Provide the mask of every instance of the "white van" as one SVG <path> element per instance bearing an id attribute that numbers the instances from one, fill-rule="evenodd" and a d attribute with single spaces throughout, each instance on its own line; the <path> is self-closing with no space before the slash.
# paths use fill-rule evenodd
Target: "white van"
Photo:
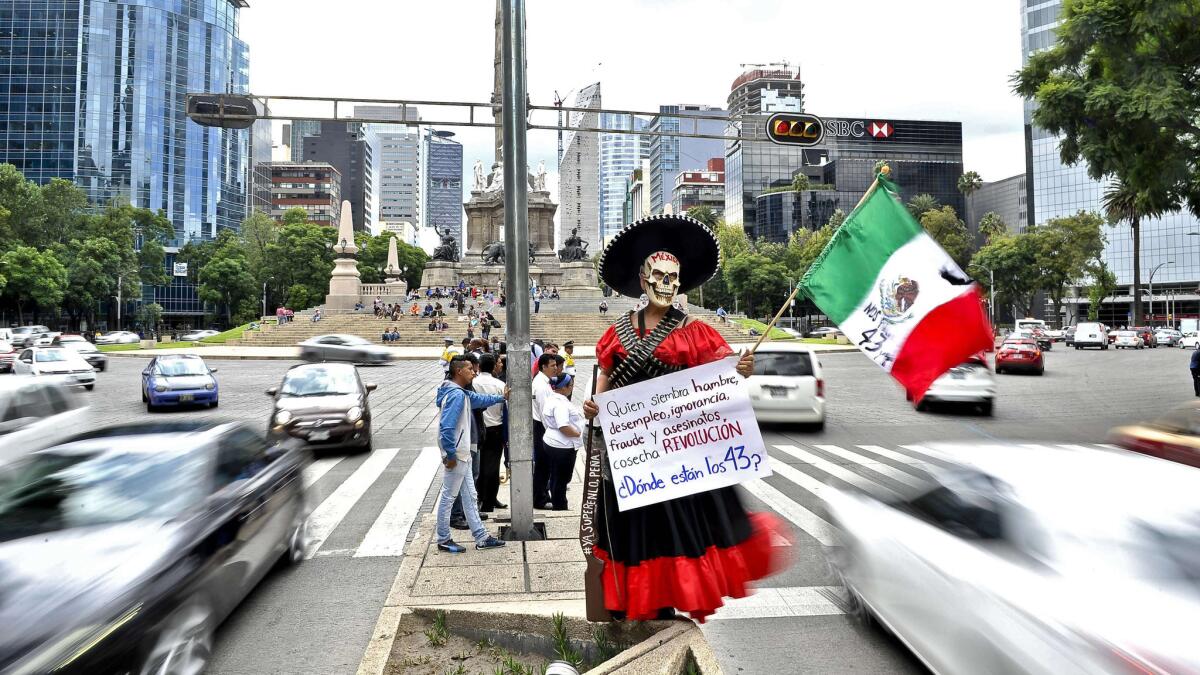
<path id="1" fill-rule="evenodd" d="M 1108 335 L 1102 323 L 1079 323 L 1076 328 L 1073 344 L 1076 350 L 1086 347 L 1096 347 L 1107 351 L 1109 344 Z"/>
<path id="2" fill-rule="evenodd" d="M 1037 328 L 1043 330 L 1047 330 L 1047 323 L 1043 320 L 1032 318 L 1017 319 L 1016 325 L 1016 329 L 1030 329 Z"/>

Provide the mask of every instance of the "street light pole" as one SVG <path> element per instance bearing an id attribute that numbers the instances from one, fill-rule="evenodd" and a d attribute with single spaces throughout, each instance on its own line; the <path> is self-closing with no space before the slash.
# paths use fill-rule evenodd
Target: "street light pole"
<path id="1" fill-rule="evenodd" d="M 506 336 L 508 347 L 509 422 L 511 466 L 511 527 L 507 538 L 514 540 L 540 539 L 533 520 L 532 442 L 533 438 L 529 315 L 530 293 L 523 286 L 529 278 L 528 242 L 527 111 L 525 40 L 525 0 L 501 0 L 502 155 L 504 178 L 504 197 L 505 265 L 507 281 Z"/>
<path id="2" fill-rule="evenodd" d="M 1149 295 L 1150 325 L 1154 325 L 1154 319 L 1153 304 L 1154 300 L 1153 285 L 1153 279 L 1156 272 L 1162 267 L 1166 266 L 1175 265 L 1174 261 L 1166 261 L 1168 262 L 1161 263 L 1153 268 L 1149 276 L 1148 286 L 1149 288 Z M 1137 298 L 1136 301 L 1140 302 L 1140 298 Z"/>

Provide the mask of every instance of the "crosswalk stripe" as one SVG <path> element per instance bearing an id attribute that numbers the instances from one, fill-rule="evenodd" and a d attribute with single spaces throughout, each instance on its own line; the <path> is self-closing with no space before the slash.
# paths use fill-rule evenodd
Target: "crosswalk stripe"
<path id="1" fill-rule="evenodd" d="M 774 474 L 782 477 L 812 494 L 822 501 L 825 501 L 824 492 L 830 490 L 836 490 L 837 488 L 830 486 L 790 465 L 779 462 L 773 462 L 771 467 Z"/>
<path id="2" fill-rule="evenodd" d="M 938 453 L 922 445 L 911 444 L 909 445 L 901 445 L 899 447 L 922 456 L 933 462 L 945 461 L 940 459 Z"/>
<path id="3" fill-rule="evenodd" d="M 920 487 L 924 485 L 924 481 L 882 462 L 858 454 L 835 445 L 814 445 L 814 447 L 855 463 L 869 470 L 880 474 L 911 487 Z"/>
<path id="4" fill-rule="evenodd" d="M 790 499 L 784 494 L 761 479 L 754 479 L 740 485 L 781 516 L 791 522 L 825 546 L 832 546 L 837 544 L 834 534 L 834 528 L 827 522 L 812 512 Z"/>
<path id="5" fill-rule="evenodd" d="M 355 558 L 370 557 L 399 556 L 403 554 L 407 537 L 421 507 L 430 483 L 434 478 L 441 463 L 439 449 L 431 446 L 423 449 L 405 475 L 382 511 L 369 530 L 354 554 Z"/>
<path id="6" fill-rule="evenodd" d="M 877 490 L 881 488 L 890 492 L 895 492 L 878 483 L 794 445 L 775 445 L 774 447 L 796 459 L 812 466 L 851 485 L 866 490 Z"/>
<path id="7" fill-rule="evenodd" d="M 912 466 L 924 469 L 931 464 L 926 461 L 876 445 L 858 445 L 857 447 L 890 459 Z"/>
<path id="8" fill-rule="evenodd" d="M 303 471 L 303 486 L 307 488 L 314 484 L 336 465 L 342 461 L 345 457 L 337 457 L 333 458 L 325 458 L 314 462 Z"/>
<path id="9" fill-rule="evenodd" d="M 320 547 L 355 504 L 379 477 L 398 452 L 398 447 L 388 449 L 376 449 L 365 462 L 327 498 L 314 510 L 310 517 L 308 526 L 310 545 L 306 558 L 309 559 L 315 556 Z"/>

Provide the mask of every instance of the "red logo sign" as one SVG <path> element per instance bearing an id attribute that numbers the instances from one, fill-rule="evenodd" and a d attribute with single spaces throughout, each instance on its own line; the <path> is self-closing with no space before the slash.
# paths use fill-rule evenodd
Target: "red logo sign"
<path id="1" fill-rule="evenodd" d="M 872 122 L 870 125 L 870 134 L 875 138 L 888 138 L 894 133 L 894 126 L 887 122 Z"/>

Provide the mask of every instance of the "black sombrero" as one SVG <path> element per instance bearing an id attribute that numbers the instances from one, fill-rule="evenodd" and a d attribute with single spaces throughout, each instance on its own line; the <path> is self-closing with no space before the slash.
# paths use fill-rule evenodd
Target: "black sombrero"
<path id="1" fill-rule="evenodd" d="M 685 293 L 706 283 L 719 270 L 719 245 L 714 233 L 697 220 L 686 216 L 674 215 L 655 215 L 630 223 L 616 234 L 602 253 L 599 262 L 599 274 L 607 285 L 625 296 L 636 298 L 642 294 L 639 274 L 646 257 L 656 251 L 666 251 L 676 256 L 680 262 L 680 293 Z"/>

